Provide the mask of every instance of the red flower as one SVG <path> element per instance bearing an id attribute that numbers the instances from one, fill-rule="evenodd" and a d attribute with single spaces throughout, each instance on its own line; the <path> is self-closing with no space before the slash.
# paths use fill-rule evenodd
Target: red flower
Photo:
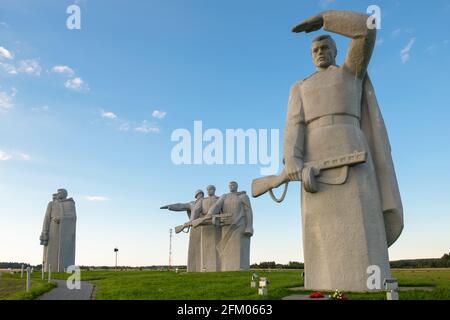
<path id="1" fill-rule="evenodd" d="M 323 298 L 324 296 L 319 292 L 314 292 L 310 294 L 309 297 L 312 298 Z"/>

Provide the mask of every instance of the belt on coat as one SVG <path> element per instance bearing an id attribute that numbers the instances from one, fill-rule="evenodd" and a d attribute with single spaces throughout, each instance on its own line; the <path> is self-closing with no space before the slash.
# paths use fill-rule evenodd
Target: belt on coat
<path id="1" fill-rule="evenodd" d="M 315 129 L 315 128 L 328 126 L 336 124 L 343 124 L 352 125 L 358 127 L 360 127 L 360 121 L 356 116 L 343 114 L 334 114 L 332 115 L 327 115 L 317 118 L 314 119 L 307 124 L 308 129 Z"/>

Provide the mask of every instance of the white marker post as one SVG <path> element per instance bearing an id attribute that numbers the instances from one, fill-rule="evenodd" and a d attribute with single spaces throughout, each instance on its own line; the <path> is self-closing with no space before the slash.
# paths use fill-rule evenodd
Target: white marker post
<path id="1" fill-rule="evenodd" d="M 44 280 L 45 273 L 44 272 L 44 264 L 42 264 L 41 273 L 41 280 Z"/>
<path id="2" fill-rule="evenodd" d="M 50 284 L 51 280 L 51 264 L 49 264 L 48 267 L 48 281 Z"/>
<path id="3" fill-rule="evenodd" d="M 27 277 L 26 280 L 26 292 L 29 292 L 30 288 L 30 275 L 31 271 L 30 267 L 27 267 L 26 272 Z"/>
<path id="4" fill-rule="evenodd" d="M 22 263 L 21 268 L 21 278 L 23 278 L 24 269 L 24 265 Z"/>

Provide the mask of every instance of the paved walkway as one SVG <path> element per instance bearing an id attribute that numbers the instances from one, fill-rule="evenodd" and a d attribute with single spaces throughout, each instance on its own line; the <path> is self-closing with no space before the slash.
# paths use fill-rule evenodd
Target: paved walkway
<path id="1" fill-rule="evenodd" d="M 38 300 L 91 300 L 92 295 L 94 287 L 91 283 L 84 281 L 81 282 L 81 287 L 79 290 L 75 289 L 71 290 L 67 288 L 65 280 L 53 280 L 53 282 L 57 283 L 58 287 L 55 288 L 39 297 Z"/>

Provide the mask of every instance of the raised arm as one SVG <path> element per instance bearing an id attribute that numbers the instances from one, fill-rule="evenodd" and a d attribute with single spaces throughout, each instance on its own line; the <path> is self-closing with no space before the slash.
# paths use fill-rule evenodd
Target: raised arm
<path id="1" fill-rule="evenodd" d="M 368 15 L 349 11 L 326 11 L 316 16 L 309 18 L 293 28 L 293 32 L 310 32 L 318 30 L 323 27 L 327 31 L 333 32 L 350 38 L 352 39 L 343 66 L 356 76 L 362 78 L 365 76 L 370 59 L 375 45 L 376 35 L 376 29 L 369 29 L 367 26 Z"/>
<path id="2" fill-rule="evenodd" d="M 305 126 L 300 93 L 300 82 L 296 82 L 291 88 L 288 103 L 287 113 L 284 132 L 283 159 L 286 171 L 290 180 L 293 181 L 300 180 L 301 174 L 301 170 L 303 166 L 304 144 Z"/>

